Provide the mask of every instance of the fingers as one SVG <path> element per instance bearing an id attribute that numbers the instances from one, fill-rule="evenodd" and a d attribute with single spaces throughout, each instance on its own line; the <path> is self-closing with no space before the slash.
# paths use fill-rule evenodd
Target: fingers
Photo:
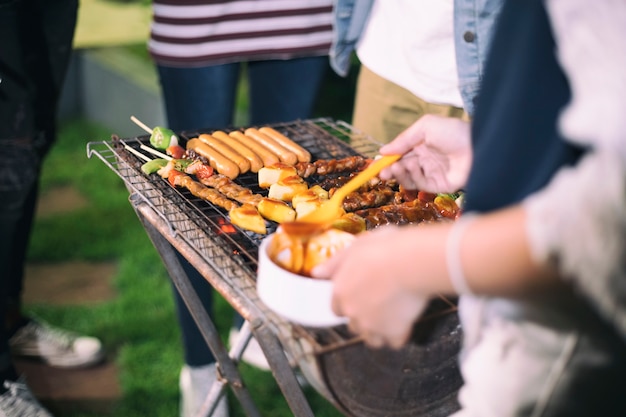
<path id="1" fill-rule="evenodd" d="M 382 155 L 401 154 L 403 155 L 408 152 L 414 147 L 424 142 L 425 136 L 424 123 L 422 122 L 423 118 L 421 118 L 402 132 L 391 142 L 381 147 L 379 151 Z"/>

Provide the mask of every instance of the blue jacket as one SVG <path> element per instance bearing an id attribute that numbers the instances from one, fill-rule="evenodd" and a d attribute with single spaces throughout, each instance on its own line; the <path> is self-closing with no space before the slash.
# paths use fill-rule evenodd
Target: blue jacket
<path id="1" fill-rule="evenodd" d="M 482 76 L 484 64 L 491 38 L 492 28 L 500 10 L 503 0 L 455 0 L 455 43 L 459 86 L 466 110 L 469 114 L 473 114 L 474 105 Z M 334 15 L 334 37 L 330 52 L 330 64 L 334 71 L 341 76 L 345 76 L 349 73 L 351 55 L 354 50 L 366 23 L 374 0 L 336 0 Z"/>

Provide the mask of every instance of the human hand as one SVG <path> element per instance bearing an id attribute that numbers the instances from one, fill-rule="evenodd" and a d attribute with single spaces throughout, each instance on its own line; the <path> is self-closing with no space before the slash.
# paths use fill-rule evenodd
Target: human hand
<path id="1" fill-rule="evenodd" d="M 415 270 L 413 262 L 406 262 L 412 252 L 411 245 L 406 245 L 408 236 L 395 226 L 387 226 L 362 234 L 347 248 L 338 253 L 326 263 L 315 268 L 311 274 L 316 278 L 332 279 L 334 288 L 333 292 L 332 307 L 335 313 L 349 318 L 349 329 L 363 337 L 365 343 L 373 347 L 381 347 L 387 345 L 398 349 L 409 340 L 414 323 L 426 306 L 429 298 L 412 292 L 405 284 L 415 278 Z"/>
<path id="2" fill-rule="evenodd" d="M 379 175 L 381 179 L 387 180 L 394 178 L 404 187 L 411 190 L 417 190 L 435 193 L 448 193 L 455 192 L 462 188 L 466 183 L 470 170 L 472 159 L 470 124 L 459 119 L 430 115 L 425 115 L 408 128 L 390 143 L 380 148 L 380 153 L 384 155 L 399 154 L 404 155 L 399 161 L 381 171 Z"/>

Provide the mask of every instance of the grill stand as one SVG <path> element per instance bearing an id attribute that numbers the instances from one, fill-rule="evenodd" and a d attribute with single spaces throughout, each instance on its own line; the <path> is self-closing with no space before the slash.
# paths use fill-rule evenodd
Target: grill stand
<path id="1" fill-rule="evenodd" d="M 161 257 L 172 280 L 197 324 L 206 342 L 216 359 L 219 377 L 211 389 L 198 415 L 209 416 L 224 393 L 226 385 L 230 387 L 248 417 L 261 416 L 242 380 L 236 365 L 251 336 L 249 328 L 265 354 L 275 379 L 294 415 L 300 417 L 315 417 L 291 367 L 278 338 L 259 316 L 254 316 L 252 309 L 243 308 L 238 312 L 250 323 L 249 327 L 243 328 L 240 337 L 244 341 L 235 345 L 230 355 L 222 342 L 216 328 L 192 287 L 187 276 L 179 262 L 172 247 L 176 248 L 219 292 L 227 291 L 229 300 L 237 300 L 237 294 L 233 294 L 230 287 L 216 285 L 219 281 L 215 272 L 184 240 L 176 238 L 153 209 L 143 202 L 142 198 L 131 194 L 130 201 L 149 237 Z M 232 302 L 233 307 L 242 306 L 242 302 Z"/>

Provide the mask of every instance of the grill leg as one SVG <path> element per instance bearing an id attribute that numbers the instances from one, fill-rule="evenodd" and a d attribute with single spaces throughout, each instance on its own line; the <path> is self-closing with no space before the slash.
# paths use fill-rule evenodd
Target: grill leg
<path id="1" fill-rule="evenodd" d="M 172 235 L 172 230 L 167 228 L 161 218 L 139 198 L 135 199 L 131 196 L 131 202 L 150 239 L 161 257 L 174 284 L 185 302 L 205 340 L 216 359 L 220 376 L 211 389 L 201 409 L 198 417 L 204 417 L 214 409 L 224 390 L 226 383 L 230 386 L 248 417 L 261 417 L 252 399 L 242 380 L 235 363 L 241 355 L 250 337 L 242 332 L 240 336 L 245 336 L 242 344 L 237 343 L 230 356 L 226 350 L 213 323 L 193 288 L 172 247 L 176 241 L 176 248 L 195 266 L 200 263 L 194 250 L 182 240 L 167 240 L 166 235 Z M 274 376 L 289 406 L 296 417 L 315 417 L 292 369 L 278 338 L 260 317 L 250 321 L 253 333 L 265 354 Z M 203 267 L 212 268 L 203 263 Z"/>
<path id="2" fill-rule="evenodd" d="M 186 274 L 179 262 L 172 247 L 156 228 L 143 216 L 140 210 L 136 208 L 137 214 L 143 225 L 150 239 L 160 255 L 171 278 L 197 324 L 200 331 L 216 359 L 219 368 L 248 417 L 257 417 L 261 416 L 254 403 L 252 398 L 244 385 L 236 366 L 229 356 L 221 340 L 218 332 L 206 311 L 203 307 L 198 296 L 193 289 Z M 221 382 L 220 378 L 210 391 L 202 410 L 209 416 L 224 393 L 225 383 Z M 214 401 L 209 403 L 209 399 Z"/>

